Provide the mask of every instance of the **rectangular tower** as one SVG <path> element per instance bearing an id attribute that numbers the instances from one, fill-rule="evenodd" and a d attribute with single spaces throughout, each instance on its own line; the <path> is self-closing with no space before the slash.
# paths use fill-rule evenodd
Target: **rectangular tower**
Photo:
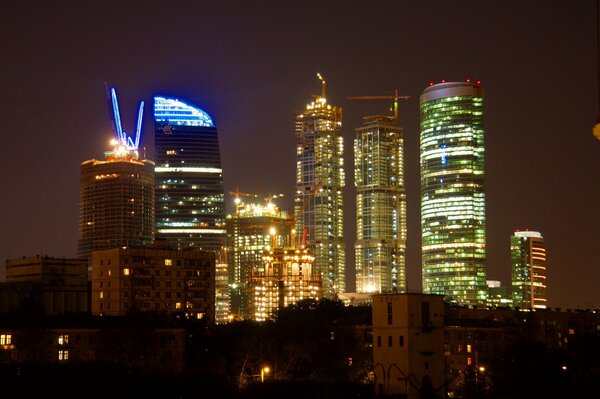
<path id="1" fill-rule="evenodd" d="M 420 162 L 421 184 L 422 271 L 424 292 L 444 295 L 447 299 L 469 305 L 485 303 L 487 295 L 486 276 L 484 161 L 483 92 L 481 85 L 467 82 L 445 82 L 429 86 L 420 97 Z"/>
<path id="2" fill-rule="evenodd" d="M 324 80 L 322 94 L 309 104 L 304 111 L 295 114 L 296 152 L 297 160 L 295 208 L 297 235 L 302 237 L 310 251 L 315 257 L 314 266 L 315 273 L 320 274 L 323 282 L 323 296 L 333 298 L 338 293 L 345 291 L 345 245 L 343 239 L 343 190 L 345 183 L 343 164 L 342 107 L 328 105 L 325 97 Z"/>
<path id="3" fill-rule="evenodd" d="M 362 126 L 356 129 L 356 137 L 354 141 L 354 162 L 355 182 L 357 189 L 357 241 L 355 246 L 356 264 L 356 291 L 360 293 L 394 293 L 406 291 L 405 261 L 406 241 L 406 202 L 404 184 L 403 155 L 403 133 L 393 117 L 378 116 L 366 119 Z"/>
<path id="4" fill-rule="evenodd" d="M 513 306 L 525 309 L 544 309 L 547 307 L 546 282 L 546 253 L 544 240 L 541 234 L 535 231 L 516 231 L 511 238 L 512 280 L 512 298 Z"/>

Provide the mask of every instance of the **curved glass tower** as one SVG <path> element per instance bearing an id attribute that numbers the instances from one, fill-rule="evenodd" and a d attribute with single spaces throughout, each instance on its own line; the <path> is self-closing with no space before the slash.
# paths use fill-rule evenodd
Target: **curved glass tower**
<path id="1" fill-rule="evenodd" d="M 210 116 L 200 109 L 177 99 L 161 97 L 154 97 L 156 184 L 156 237 L 164 239 L 176 249 L 192 248 L 218 251 L 226 244 L 224 189 L 217 130 Z"/>
<path id="2" fill-rule="evenodd" d="M 448 298 L 462 304 L 481 304 L 486 300 L 485 238 L 484 146 L 483 113 L 483 90 L 480 85 L 467 82 L 447 82 L 433 85 L 425 89 L 420 98 L 420 152 L 422 251 L 423 292 L 427 293 L 442 294 Z"/>

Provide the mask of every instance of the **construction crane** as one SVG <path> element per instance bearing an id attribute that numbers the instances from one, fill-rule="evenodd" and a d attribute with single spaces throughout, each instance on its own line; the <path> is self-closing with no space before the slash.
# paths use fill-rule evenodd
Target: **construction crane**
<path id="1" fill-rule="evenodd" d="M 410 96 L 399 95 L 399 92 L 396 88 L 393 95 L 379 95 L 357 96 L 350 96 L 346 99 L 353 100 L 393 100 L 394 102 L 393 114 L 394 122 L 398 125 L 398 100 L 402 99 L 406 100 L 410 99 Z"/>

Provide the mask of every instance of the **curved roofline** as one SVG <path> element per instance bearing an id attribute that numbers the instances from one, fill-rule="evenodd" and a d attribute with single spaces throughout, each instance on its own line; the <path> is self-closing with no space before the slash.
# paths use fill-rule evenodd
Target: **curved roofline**
<path id="1" fill-rule="evenodd" d="M 456 81 L 452 82 L 444 82 L 431 85 L 424 90 L 420 97 L 420 103 L 447 97 L 462 96 L 483 97 L 483 89 L 478 81 L 478 84 L 467 82 L 463 82 Z"/>
<path id="2" fill-rule="evenodd" d="M 187 102 L 175 98 L 158 95 L 154 97 L 154 118 L 155 122 L 163 122 L 175 125 L 196 126 L 215 127 L 213 120 L 210 115 L 198 107 L 191 105 Z"/>

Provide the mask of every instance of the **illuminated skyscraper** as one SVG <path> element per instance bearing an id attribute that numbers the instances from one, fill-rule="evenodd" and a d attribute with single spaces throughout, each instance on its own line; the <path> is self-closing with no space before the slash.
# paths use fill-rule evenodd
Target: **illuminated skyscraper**
<path id="1" fill-rule="evenodd" d="M 295 118 L 296 151 L 297 157 L 296 190 L 295 202 L 296 228 L 299 237 L 306 237 L 306 244 L 314 258 L 314 271 L 322 276 L 323 296 L 331 298 L 337 293 L 345 291 L 345 247 L 343 239 L 343 200 L 342 191 L 345 184 L 343 166 L 343 139 L 341 131 L 342 119 L 342 107 L 328 105 L 325 95 L 325 83 L 322 79 L 322 93 L 301 112 L 296 113 Z"/>
<path id="2" fill-rule="evenodd" d="M 78 256 L 90 260 L 92 251 L 97 250 L 151 243 L 154 239 L 154 191 L 155 187 L 154 162 L 144 159 L 139 159 L 138 147 L 139 143 L 143 110 L 143 101 L 140 105 L 135 139 L 131 138 L 122 130 L 116 93 L 112 88 L 111 95 L 117 137 L 112 142 L 114 149 L 105 153 L 106 159 L 102 161 L 93 159 L 81 163 L 80 192 L 80 202 Z"/>
<path id="3" fill-rule="evenodd" d="M 406 292 L 405 260 L 406 242 L 406 202 L 404 186 L 403 153 L 403 133 L 394 118 L 379 116 L 366 119 L 362 126 L 356 129 L 356 137 L 354 141 L 355 182 L 357 189 L 357 241 L 355 246 L 356 262 L 356 292 Z"/>
<path id="4" fill-rule="evenodd" d="M 280 211 L 276 205 L 270 202 L 264 205 L 243 202 L 238 196 L 236 200 L 236 212 L 227 216 L 227 240 L 229 272 L 229 285 L 231 289 L 231 311 L 236 318 L 254 318 L 249 309 L 250 294 L 248 290 L 249 277 L 254 269 L 264 269 L 263 255 L 265 251 L 271 250 L 274 246 L 281 247 L 287 245 L 291 232 L 291 221 L 286 212 Z"/>
<path id="5" fill-rule="evenodd" d="M 224 247 L 226 234 L 223 179 L 217 130 L 210 116 L 200 109 L 177 99 L 161 97 L 154 97 L 156 184 L 156 236 L 166 240 L 173 248 L 184 249 L 188 248 L 219 251 Z"/>
<path id="6" fill-rule="evenodd" d="M 461 82 L 450 82 L 432 85 L 425 90 L 420 98 L 421 121 L 420 126 L 421 214 L 423 289 L 425 293 L 442 294 L 460 303 L 467 304 L 485 303 L 486 297 L 486 278 L 484 161 L 483 90 L 478 83 Z"/>
<path id="7" fill-rule="evenodd" d="M 547 305 L 546 285 L 546 255 L 544 239 L 539 232 L 531 231 L 516 231 L 511 238 L 512 282 L 512 298 L 513 306 L 519 307 L 525 309 L 545 309 Z"/>

